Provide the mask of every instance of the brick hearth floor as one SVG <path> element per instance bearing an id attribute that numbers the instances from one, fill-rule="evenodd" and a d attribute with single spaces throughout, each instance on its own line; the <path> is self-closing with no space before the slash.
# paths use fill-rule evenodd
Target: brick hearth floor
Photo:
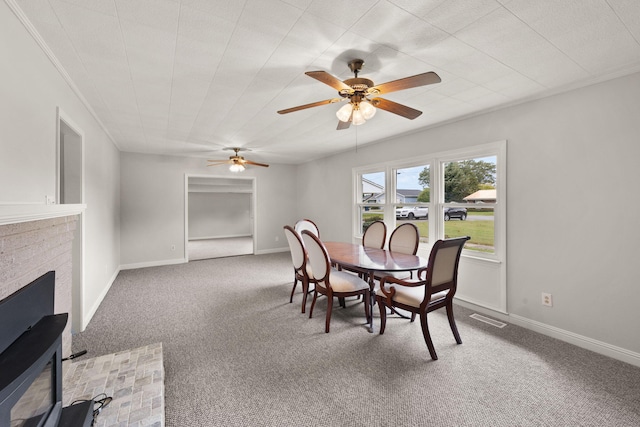
<path id="1" fill-rule="evenodd" d="M 95 427 L 124 426 L 145 427 L 149 426 L 158 427 L 164 426 L 165 417 L 164 410 L 164 370 L 161 342 L 143 347 L 84 360 L 63 362 L 63 407 L 75 401 L 95 398 L 103 392 L 114 399 L 96 416 Z"/>

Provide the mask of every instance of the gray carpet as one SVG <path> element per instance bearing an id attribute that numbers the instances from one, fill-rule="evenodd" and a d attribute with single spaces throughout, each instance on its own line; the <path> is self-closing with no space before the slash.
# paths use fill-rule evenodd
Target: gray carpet
<path id="1" fill-rule="evenodd" d="M 443 312 L 430 313 L 432 336 L 440 360 L 431 361 L 418 324 L 390 316 L 384 336 L 366 332 L 363 304 L 351 299 L 346 309 L 334 308 L 330 334 L 324 334 L 325 299 L 319 300 L 313 319 L 300 313 L 301 293 L 297 294 L 292 305 L 288 303 L 293 274 L 288 253 L 197 261 L 180 265 L 122 271 L 86 330 L 73 337 L 73 351 L 87 349 L 91 357 L 162 341 L 165 365 L 166 426 L 401 426 L 420 425 L 449 426 L 640 426 L 640 369 L 510 324 L 502 330 L 468 317 L 472 311 L 456 306 L 456 317 L 463 344 L 456 345 Z M 376 307 L 375 327 L 380 326 Z"/>

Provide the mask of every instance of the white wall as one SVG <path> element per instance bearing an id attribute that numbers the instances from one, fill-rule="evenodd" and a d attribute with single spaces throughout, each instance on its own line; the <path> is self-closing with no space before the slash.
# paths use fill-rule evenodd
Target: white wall
<path id="1" fill-rule="evenodd" d="M 189 239 L 200 239 L 243 236 L 251 236 L 253 220 L 251 213 L 251 201 L 252 195 L 247 193 L 189 192 L 188 227 Z"/>
<path id="2" fill-rule="evenodd" d="M 236 177 L 227 169 L 222 167 L 214 171 L 208 167 L 205 159 L 129 153 L 121 153 L 122 208 L 121 212 L 122 224 L 121 230 L 122 250 L 121 264 L 126 268 L 183 262 L 185 258 L 184 233 L 185 174 L 203 176 L 208 174 L 213 177 Z M 257 203 L 255 210 L 257 225 L 254 234 L 257 253 L 263 253 L 288 249 L 282 228 L 286 224 L 293 224 L 297 218 L 297 199 L 295 193 L 295 166 L 272 165 L 268 168 L 249 168 L 242 172 L 243 176 L 255 176 Z M 175 251 L 170 250 L 172 245 L 176 247 Z"/>
<path id="3" fill-rule="evenodd" d="M 637 217 L 640 207 L 637 191 L 638 173 L 637 164 L 640 152 L 640 73 L 430 129 L 335 156 L 301 165 L 298 172 L 299 216 L 306 216 L 317 221 L 324 239 L 350 241 L 352 234 L 350 219 L 352 214 L 351 171 L 354 166 L 373 164 L 502 140 L 507 140 L 507 231 L 507 305 L 512 321 L 569 339 L 574 337 L 588 348 L 591 341 L 601 350 L 611 346 L 617 353 L 632 352 L 631 357 L 640 362 L 640 335 L 633 331 L 640 322 L 640 290 L 638 274 L 634 261 L 640 236 Z M 554 307 L 544 307 L 540 304 L 542 291 L 553 294 Z M 375 126 L 374 119 L 368 125 Z"/>
<path id="4" fill-rule="evenodd" d="M 0 204 L 44 204 L 46 196 L 54 197 L 56 193 L 56 112 L 58 106 L 84 133 L 85 171 L 85 203 L 87 207 L 83 215 L 85 227 L 84 314 L 89 317 L 101 300 L 118 270 L 120 260 L 119 207 L 120 193 L 118 150 L 103 129 L 76 95 L 36 42 L 9 8 L 5 2 L 0 2 L 0 26 L 2 33 L 0 40 L 0 170 Z"/>

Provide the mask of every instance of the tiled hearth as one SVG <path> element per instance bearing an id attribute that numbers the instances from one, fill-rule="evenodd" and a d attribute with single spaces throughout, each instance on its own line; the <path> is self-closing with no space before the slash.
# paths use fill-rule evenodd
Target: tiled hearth
<path id="1" fill-rule="evenodd" d="M 164 425 L 164 370 L 161 342 L 139 348 L 83 360 L 63 362 L 64 375 L 63 382 L 63 404 L 66 406 L 77 400 L 90 399 L 104 393 L 114 399 L 99 413 L 95 420 L 95 427 L 127 426 L 140 427 L 160 427 Z"/>

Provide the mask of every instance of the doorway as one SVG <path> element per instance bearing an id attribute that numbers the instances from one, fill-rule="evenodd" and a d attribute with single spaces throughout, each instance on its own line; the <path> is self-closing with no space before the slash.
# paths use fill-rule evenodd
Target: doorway
<path id="1" fill-rule="evenodd" d="M 59 204 L 84 204 L 84 135 L 81 129 L 58 108 L 57 115 L 57 178 L 56 199 Z M 72 247 L 72 299 L 71 328 L 72 334 L 83 331 L 84 305 L 83 297 L 84 247 L 84 216 L 81 212 L 78 216 Z"/>
<path id="2" fill-rule="evenodd" d="M 254 213 L 255 199 L 255 177 L 237 178 L 186 175 L 185 197 L 185 258 L 189 261 L 251 254 L 255 253 L 255 217 Z"/>

